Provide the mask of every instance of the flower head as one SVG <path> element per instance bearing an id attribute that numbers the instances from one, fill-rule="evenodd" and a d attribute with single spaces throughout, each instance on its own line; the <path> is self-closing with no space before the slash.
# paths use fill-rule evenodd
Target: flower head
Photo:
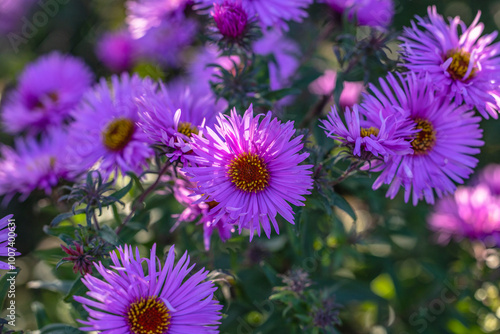
<path id="1" fill-rule="evenodd" d="M 401 110 L 412 123 L 414 130 L 418 131 L 410 138 L 413 153 L 402 156 L 395 156 L 392 160 L 380 165 L 381 174 L 374 183 L 373 188 L 377 189 L 384 183 L 391 184 L 387 193 L 392 199 L 398 192 L 401 185 L 405 190 L 405 202 L 413 195 L 413 204 L 416 205 L 418 201 L 424 199 L 430 204 L 434 204 L 434 191 L 440 198 L 443 194 L 455 192 L 456 187 L 454 182 L 461 183 L 471 174 L 478 161 L 473 155 L 480 152 L 478 147 L 484 144 L 481 140 L 482 136 L 482 131 L 479 127 L 480 118 L 474 116 L 473 112 L 465 106 L 458 107 L 446 98 L 437 97 L 428 77 L 418 77 L 414 74 L 404 77 L 398 74 L 398 79 L 391 74 L 385 79 L 380 79 L 381 90 L 371 86 L 372 95 L 366 94 L 364 102 L 361 106 L 362 112 L 368 119 L 373 118 L 378 114 L 392 114 L 394 109 Z"/>
<path id="2" fill-rule="evenodd" d="M 120 172 L 125 173 L 131 171 L 139 175 L 147 164 L 147 160 L 153 156 L 153 151 L 149 146 L 147 137 L 136 124 L 139 118 L 139 107 L 136 101 L 144 92 L 154 85 L 150 80 L 142 79 L 135 75 L 130 77 L 127 73 L 120 77 L 112 76 L 110 85 L 103 79 L 94 89 L 86 95 L 84 103 L 75 111 L 74 116 L 76 120 L 70 127 L 71 139 L 74 144 L 75 164 L 84 169 L 88 169 L 99 162 L 99 169 L 105 178 L 113 172 Z"/>
<path id="3" fill-rule="evenodd" d="M 23 15 L 25 15 L 35 2 L 35 0 L 2 0 L 0 3 L 0 33 L 7 33 L 15 29 L 16 27 L 21 25 Z"/>
<path id="4" fill-rule="evenodd" d="M 80 330 L 87 331 L 99 331 L 103 333 L 143 334 L 158 333 L 198 333 L 202 334 L 217 333 L 218 324 L 221 317 L 219 312 L 222 306 L 215 301 L 213 295 L 216 288 L 211 281 L 204 282 L 208 273 L 204 268 L 186 279 L 187 275 L 191 272 L 194 266 L 189 266 L 190 259 L 186 252 L 174 266 L 175 254 L 173 246 L 169 251 L 163 266 L 156 254 L 156 243 L 151 250 L 150 258 L 141 258 L 137 247 L 134 253 L 131 246 L 118 247 L 119 258 L 115 252 L 110 253 L 113 265 L 112 270 L 104 267 L 101 263 L 95 265 L 96 270 L 102 275 L 103 281 L 88 274 L 81 280 L 89 290 L 86 297 L 78 296 L 74 297 L 76 301 L 82 304 L 89 314 L 88 320 L 79 320 L 83 325 Z M 142 266 L 143 262 L 147 262 L 147 273 Z"/>
<path id="5" fill-rule="evenodd" d="M 352 111 L 347 107 L 345 112 L 346 126 L 341 119 L 337 111 L 336 106 L 332 107 L 332 111 L 328 116 L 327 120 L 322 120 L 323 125 L 322 127 L 328 137 L 338 140 L 345 146 L 351 150 L 352 154 L 363 160 L 371 160 L 375 158 L 381 158 L 385 161 L 391 160 L 394 156 L 410 154 L 413 152 L 411 145 L 406 139 L 413 133 L 407 125 L 407 121 L 401 113 L 395 110 L 391 115 L 385 116 L 381 113 L 369 119 L 359 113 L 357 104 Z"/>
<path id="6" fill-rule="evenodd" d="M 435 205 L 434 212 L 429 216 L 428 223 L 430 228 L 437 233 L 437 239 L 439 243 L 448 243 L 452 238 L 458 241 L 464 238 L 483 241 L 496 247 L 500 246 L 500 197 L 493 195 L 484 183 L 474 187 L 459 187 L 453 195 L 442 199 Z"/>
<path id="7" fill-rule="evenodd" d="M 29 64 L 20 76 L 18 85 L 15 91 L 8 97 L 2 112 L 2 119 L 6 130 L 11 133 L 16 133 L 24 131 L 34 134 L 45 131 L 50 127 L 59 126 L 70 118 L 70 112 L 80 101 L 83 95 L 90 87 L 93 75 L 84 63 L 80 60 L 71 56 L 63 55 L 57 52 L 43 56 L 33 63 Z"/>
<path id="8" fill-rule="evenodd" d="M 193 134 L 198 134 L 203 132 L 203 126 L 212 126 L 215 121 L 215 117 L 226 108 L 225 102 L 220 101 L 216 102 L 212 92 L 189 87 L 184 81 L 175 81 L 166 85 L 160 84 L 160 90 L 156 91 L 155 87 L 151 87 L 143 97 L 139 98 L 141 120 L 138 124 L 147 135 L 151 143 L 156 144 L 162 144 L 170 148 L 171 152 L 168 155 L 172 161 L 180 159 L 184 163 L 185 161 L 184 155 L 191 151 L 190 145 L 191 139 Z"/>
<path id="9" fill-rule="evenodd" d="M 103 35 L 99 40 L 96 47 L 96 53 L 98 58 L 110 69 L 115 72 L 121 72 L 129 70 L 132 66 L 135 58 L 136 47 L 130 33 L 126 30 L 123 30 L 115 32 L 109 32 Z"/>
<path id="10" fill-rule="evenodd" d="M 221 4 L 214 4 L 214 8 L 211 14 L 220 33 L 225 37 L 233 39 L 238 39 L 242 37 L 247 27 L 248 21 L 249 19 L 247 14 L 243 8 L 240 3 L 230 1 L 226 1 Z"/>
<path id="11" fill-rule="evenodd" d="M 306 9 L 314 0 L 239 0 L 243 8 L 248 14 L 250 17 L 255 15 L 260 22 L 262 26 L 266 28 L 271 27 L 276 27 L 287 30 L 288 28 L 286 21 L 294 21 L 301 22 L 307 15 Z M 195 0 L 195 2 L 205 5 L 220 4 L 225 2 L 228 0 Z"/>
<path id="12" fill-rule="evenodd" d="M 324 74 L 314 81 L 309 85 L 309 91 L 314 94 L 321 95 L 332 96 L 336 85 L 337 73 L 332 70 L 326 70 Z M 363 82 L 351 82 L 345 81 L 343 84 L 343 89 L 341 94 L 339 103 L 342 108 L 348 107 L 352 108 L 355 104 L 359 103 L 361 93 L 365 91 L 365 87 Z"/>
<path id="13" fill-rule="evenodd" d="M 15 149 L 7 146 L 1 146 L 0 173 L 0 195 L 6 195 L 4 200 L 8 201 L 17 193 L 21 193 L 21 200 L 25 200 L 34 189 L 44 190 L 46 194 L 50 194 L 53 188 L 57 186 L 59 182 L 64 179 L 72 179 L 74 175 L 70 167 L 72 161 L 68 143 L 68 136 L 66 132 L 62 130 L 52 130 L 49 134 L 38 141 L 33 137 L 29 137 L 25 139 L 19 138 L 16 140 Z"/>
<path id="14" fill-rule="evenodd" d="M 305 194 L 309 194 L 308 190 L 312 188 L 311 165 L 298 165 L 307 158 L 308 153 L 299 153 L 303 147 L 302 136 L 292 137 L 295 133 L 293 122 L 281 123 L 268 112 L 265 116 L 261 114 L 254 117 L 251 105 L 242 118 L 233 108 L 230 116 L 219 115 L 214 129 L 208 127 L 203 137 L 195 135 L 191 146 L 195 154 L 190 158 L 197 166 L 182 169 L 190 176 L 192 181 L 197 183 L 196 193 L 202 195 L 202 200 L 214 201 L 218 203 L 211 211 L 218 221 L 226 214 L 239 226 L 240 232 L 244 228 L 250 230 L 250 239 L 256 230 L 259 236 L 262 228 L 269 238 L 273 227 L 278 233 L 279 229 L 276 219 L 277 212 L 290 223 L 294 223 L 293 211 L 289 203 L 302 207 Z"/>
<path id="15" fill-rule="evenodd" d="M 466 104 L 470 109 L 474 107 L 486 118 L 492 117 L 497 119 L 500 106 L 500 87 L 497 79 L 500 74 L 500 44 L 491 44 L 497 36 L 497 32 L 480 37 L 484 27 L 479 21 L 480 12 L 472 23 L 467 29 L 459 17 L 452 18 L 448 25 L 442 16 L 438 14 L 435 6 L 428 8 L 428 18 L 416 17 L 418 23 L 412 22 L 411 28 L 405 28 L 403 36 L 401 37 L 403 58 L 407 68 L 416 73 L 428 73 L 434 86 L 440 89 L 440 94 L 448 98 L 453 98 L 456 105 Z M 460 26 L 461 34 L 457 31 Z"/>

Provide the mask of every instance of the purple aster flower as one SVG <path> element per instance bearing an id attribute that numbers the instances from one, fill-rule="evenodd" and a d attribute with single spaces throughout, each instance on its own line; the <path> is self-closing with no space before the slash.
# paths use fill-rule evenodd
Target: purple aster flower
<path id="1" fill-rule="evenodd" d="M 149 79 L 141 79 L 137 75 L 131 76 L 124 73 L 119 77 L 115 75 L 111 79 L 111 87 L 104 79 L 91 91 L 84 97 L 84 102 L 74 111 L 75 122 L 70 126 L 71 140 L 74 144 L 75 164 L 81 168 L 88 169 L 98 162 L 100 171 L 107 177 L 113 172 L 120 172 L 125 173 L 130 171 L 140 175 L 144 168 L 148 166 L 148 159 L 153 156 L 154 152 L 149 146 L 148 138 L 139 128 L 136 123 L 139 119 L 139 106 L 136 100 L 154 85 Z"/>
<path id="2" fill-rule="evenodd" d="M 292 137 L 295 133 L 293 122 L 281 123 L 268 112 L 265 116 L 261 114 L 254 117 L 252 105 L 242 117 L 233 109 L 230 116 L 220 114 L 215 129 L 208 128 L 203 137 L 195 135 L 191 146 L 195 154 L 189 158 L 198 166 L 183 169 L 197 184 L 196 193 L 202 195 L 201 200 L 219 202 L 210 212 L 214 214 L 217 220 L 226 215 L 238 225 L 240 233 L 243 228 L 250 229 L 250 238 L 252 240 L 255 230 L 260 237 L 261 226 L 269 238 L 273 227 L 279 233 L 276 217 L 277 213 L 293 225 L 294 221 L 293 211 L 289 203 L 303 207 L 304 196 L 312 188 L 311 165 L 298 165 L 307 158 L 308 153 L 299 153 L 303 147 L 302 136 Z"/>
<path id="3" fill-rule="evenodd" d="M 4 217 L 0 219 L 0 256 L 7 257 L 15 256 L 19 256 L 20 254 L 14 247 L 10 247 L 9 242 L 9 237 L 14 237 L 18 236 L 14 233 L 15 229 L 14 219 L 12 214 Z M 15 269 L 10 265 L 3 261 L 0 261 L 0 269 L 4 270 L 8 270 Z"/>
<path id="4" fill-rule="evenodd" d="M 0 195 L 6 195 L 4 201 L 8 202 L 17 193 L 21 193 L 21 200 L 25 200 L 34 189 L 43 190 L 48 196 L 54 187 L 63 179 L 71 180 L 74 175 L 70 168 L 70 165 L 72 160 L 68 143 L 68 136 L 65 131 L 53 129 L 48 135 L 42 137 L 41 141 L 37 141 L 34 137 L 22 138 L 16 138 L 15 149 L 5 146 L 0 148 L 2 158 L 0 160 Z"/>
<path id="5" fill-rule="evenodd" d="M 238 39 L 242 38 L 247 27 L 249 19 L 247 14 L 240 3 L 226 0 L 221 4 L 214 4 L 214 8 L 211 13 L 212 16 L 221 35 L 227 38 L 234 39 Z"/>
<path id="6" fill-rule="evenodd" d="M 356 104 L 352 111 L 346 107 L 345 116 L 346 127 L 340 117 L 335 106 L 332 107 L 332 111 L 328 116 L 327 120 L 322 120 L 323 125 L 322 127 L 328 137 L 341 141 L 343 145 L 349 148 L 353 155 L 357 156 L 363 160 L 371 160 L 377 157 L 387 161 L 398 155 L 405 155 L 413 152 L 410 142 L 406 140 L 412 133 L 411 129 L 406 125 L 407 121 L 402 114 L 395 110 L 391 115 L 385 116 L 381 113 L 376 117 L 368 119 L 359 114 L 358 107 Z"/>
<path id="7" fill-rule="evenodd" d="M 183 178 L 180 177 L 175 179 L 173 189 L 174 197 L 186 208 L 182 213 L 173 216 L 178 219 L 172 230 L 176 228 L 182 223 L 196 221 L 199 217 L 198 224 L 203 224 L 204 234 L 204 244 L 207 251 L 210 249 L 210 241 L 214 230 L 217 229 L 220 239 L 224 242 L 229 239 L 234 231 L 234 221 L 230 221 L 228 214 L 223 215 L 218 221 L 211 209 L 220 204 L 214 201 L 206 200 L 203 202 L 199 202 L 201 195 L 194 195 L 193 189 L 197 188 L 195 184 Z"/>
<path id="8" fill-rule="evenodd" d="M 497 35 L 496 31 L 491 34 L 480 37 L 484 27 L 483 23 L 479 23 L 480 11 L 468 29 L 458 16 L 451 20 L 448 26 L 442 16 L 437 14 L 436 6 L 428 7 L 428 18 L 416 17 L 418 23 L 412 22 L 412 28 L 405 28 L 402 38 L 401 36 L 403 57 L 406 67 L 415 73 L 428 73 L 435 87 L 441 90 L 440 94 L 448 98 L 453 98 L 456 105 L 466 104 L 470 108 L 476 107 L 483 117 L 488 119 L 490 115 L 497 119 L 500 100 L 500 87 L 498 79 L 500 75 L 500 47 L 498 43 L 491 45 Z M 461 34 L 457 33 L 460 26 Z"/>
<path id="9" fill-rule="evenodd" d="M 28 65 L 20 77 L 17 89 L 8 97 L 2 112 L 2 119 L 6 130 L 11 133 L 26 131 L 32 134 L 41 132 L 52 126 L 59 126 L 70 118 L 70 112 L 80 101 L 83 95 L 90 87 L 93 75 L 82 61 L 74 57 L 55 52 L 41 57 L 36 61 Z"/>
<path id="10" fill-rule="evenodd" d="M 368 119 L 377 117 L 378 113 L 391 114 L 393 109 L 398 109 L 405 113 L 412 122 L 415 130 L 420 130 L 410 139 L 414 153 L 395 157 L 389 162 L 380 166 L 381 174 L 374 183 L 373 188 L 377 189 L 384 183 L 391 184 L 386 196 L 394 198 L 402 185 L 405 190 L 405 202 L 413 193 L 413 205 L 424 198 L 430 204 L 434 203 L 434 190 L 438 197 L 448 193 L 453 193 L 456 188 L 454 182 L 462 183 L 471 173 L 479 160 L 471 156 L 480 152 L 478 147 L 483 145 L 482 136 L 482 131 L 479 127 L 480 118 L 474 116 L 474 112 L 465 106 L 458 107 L 448 99 L 436 96 L 428 77 L 418 77 L 412 73 L 405 78 L 398 73 L 399 80 L 390 73 L 385 80 L 379 79 L 382 91 L 370 84 L 372 95 L 365 94 L 365 100 L 360 111 L 366 115 Z"/>
<path id="11" fill-rule="evenodd" d="M 307 17 L 306 9 L 314 0 L 238 0 L 250 17 L 255 15 L 264 28 L 273 27 L 288 30 L 288 27 L 285 21 L 294 21 L 301 22 L 303 18 Z M 205 5 L 220 4 L 225 2 L 227 0 L 195 0 L 195 2 Z"/>
<path id="12" fill-rule="evenodd" d="M 121 72 L 129 70 L 133 65 L 136 51 L 134 41 L 127 29 L 114 32 L 108 32 L 101 37 L 97 43 L 96 50 L 97 57 L 111 70 L 115 72 Z"/>
<path id="13" fill-rule="evenodd" d="M 438 201 L 433 212 L 428 219 L 429 228 L 437 233 L 437 241 L 440 243 L 447 243 L 453 238 L 458 241 L 467 238 L 473 240 L 480 240 L 492 246 L 496 247 L 500 246 L 500 198 L 492 194 L 486 185 L 481 184 L 475 187 L 459 187 L 454 194 Z"/>
<path id="14" fill-rule="evenodd" d="M 335 88 L 336 82 L 337 73 L 332 70 L 326 70 L 324 74 L 310 84 L 309 87 L 310 92 L 317 95 L 321 95 L 332 96 Z M 365 91 L 365 87 L 363 82 L 349 82 L 345 81 L 343 84 L 343 89 L 340 98 L 340 106 L 343 108 L 349 107 L 352 108 L 355 104 L 359 103 L 361 93 Z"/>
<path id="15" fill-rule="evenodd" d="M 215 121 L 215 117 L 226 109 L 226 104 L 222 101 L 217 102 L 211 91 L 205 92 L 190 88 L 184 81 L 175 81 L 166 85 L 160 84 L 160 90 L 150 89 L 147 94 L 140 98 L 137 102 L 141 105 L 140 114 L 141 119 L 139 125 L 153 144 L 163 144 L 174 151 L 168 154 L 172 161 L 180 159 L 183 163 L 186 162 L 184 155 L 191 151 L 190 145 L 192 134 L 198 134 L 203 132 L 203 125 L 212 126 Z"/>
<path id="16" fill-rule="evenodd" d="M 94 263 L 96 269 L 103 278 L 102 280 L 88 274 L 81 280 L 89 290 L 87 297 L 75 296 L 75 300 L 83 305 L 89 314 L 88 320 L 78 320 L 84 325 L 80 329 L 84 331 L 98 331 L 104 334 L 173 333 L 197 333 L 201 334 L 218 333 L 221 306 L 214 298 L 214 293 L 217 289 L 211 281 L 204 282 L 209 272 L 202 269 L 186 279 L 187 275 L 191 272 L 195 265 L 189 266 L 190 259 L 186 252 L 175 265 L 175 252 L 173 246 L 169 251 L 163 269 L 160 260 L 156 255 L 156 243 L 151 250 L 150 258 L 141 258 L 137 247 L 134 253 L 132 246 L 118 247 L 119 258 L 115 252 L 110 253 L 113 266 L 109 269 L 100 264 Z M 147 273 L 142 267 L 143 262 L 147 263 Z"/>
<path id="17" fill-rule="evenodd" d="M 358 24 L 385 29 L 389 27 L 392 21 L 393 15 L 394 17 L 395 8 L 393 0 L 324 0 L 334 10 L 342 14 L 346 11 L 349 19 L 356 17 Z"/>

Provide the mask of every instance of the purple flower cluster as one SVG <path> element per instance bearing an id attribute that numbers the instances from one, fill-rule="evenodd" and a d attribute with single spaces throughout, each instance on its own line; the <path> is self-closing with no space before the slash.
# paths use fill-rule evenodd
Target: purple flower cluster
<path id="1" fill-rule="evenodd" d="M 484 242 L 487 246 L 494 247 L 500 247 L 500 194 L 498 191 L 500 169 L 500 165 L 489 165 L 479 174 L 478 181 L 472 186 L 467 187 L 463 186 L 458 188 L 454 195 L 441 199 L 436 205 L 433 212 L 428 219 L 428 223 L 431 230 L 435 231 L 438 243 L 447 243 L 452 239 L 459 241 L 463 239 L 478 240 Z"/>

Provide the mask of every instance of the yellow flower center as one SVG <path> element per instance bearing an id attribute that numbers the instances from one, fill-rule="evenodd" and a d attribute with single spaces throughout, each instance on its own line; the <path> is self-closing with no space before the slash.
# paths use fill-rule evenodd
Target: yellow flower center
<path id="1" fill-rule="evenodd" d="M 190 122 L 180 122 L 178 125 L 178 127 L 177 131 L 187 136 L 188 137 L 192 137 L 193 134 L 197 134 L 199 133 L 198 128 L 193 126 Z"/>
<path id="2" fill-rule="evenodd" d="M 246 192 L 254 192 L 256 193 L 265 189 L 269 184 L 269 174 L 266 163 L 263 160 L 259 155 L 251 153 L 243 153 L 233 158 L 229 166 L 228 175 L 233 183 L 240 189 Z"/>
<path id="3" fill-rule="evenodd" d="M 166 333 L 170 326 L 171 315 L 169 310 L 163 302 L 156 297 L 148 297 L 147 299 L 143 298 L 129 306 L 127 314 L 127 321 L 131 332 L 135 334 L 162 334 Z"/>
<path id="4" fill-rule="evenodd" d="M 361 128 L 360 131 L 361 137 L 366 137 L 372 135 L 377 136 L 379 133 L 379 129 L 374 127 L 369 127 L 371 128 Z"/>
<path id="5" fill-rule="evenodd" d="M 468 52 L 461 49 L 452 49 L 447 52 L 445 61 L 451 57 L 452 61 L 447 70 L 453 79 L 458 80 L 463 80 L 468 70 L 471 54 Z M 472 64 L 473 67 L 470 73 L 466 79 L 470 79 L 474 77 L 476 71 L 475 64 Z"/>
<path id="6" fill-rule="evenodd" d="M 115 151 L 119 151 L 123 149 L 130 141 L 134 132 L 135 128 L 134 122 L 129 119 L 123 118 L 117 118 L 111 122 L 103 133 L 104 141 L 104 145 L 111 150 Z"/>
<path id="7" fill-rule="evenodd" d="M 428 120 L 420 119 L 415 119 L 416 125 L 416 129 L 421 129 L 421 131 L 415 134 L 415 136 L 411 144 L 414 150 L 414 154 L 423 154 L 429 151 L 435 145 L 436 137 L 436 132 L 432 124 Z"/>
<path id="8" fill-rule="evenodd" d="M 58 102 L 59 98 L 58 94 L 55 92 L 51 92 L 46 95 L 51 101 L 55 103 Z M 34 106 L 34 108 L 40 109 L 44 109 L 45 107 L 45 106 L 41 100 L 37 100 Z"/>

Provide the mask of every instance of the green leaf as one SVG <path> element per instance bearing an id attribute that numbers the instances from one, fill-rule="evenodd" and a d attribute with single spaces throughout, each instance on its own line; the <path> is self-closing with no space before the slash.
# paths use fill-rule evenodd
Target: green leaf
<path id="1" fill-rule="evenodd" d="M 51 227 L 57 226 L 59 224 L 63 221 L 76 215 L 78 215 L 86 212 L 85 211 L 84 209 L 78 209 L 80 210 L 76 210 L 73 214 L 73 212 L 62 213 L 55 217 L 50 224 Z"/>
<path id="2" fill-rule="evenodd" d="M 74 281 L 66 296 L 64 297 L 64 301 L 68 303 L 73 301 L 73 297 L 76 296 L 82 296 L 87 292 L 87 288 L 86 287 L 83 283 L 81 279 L 81 277 L 78 278 L 78 279 Z"/>
<path id="3" fill-rule="evenodd" d="M 108 198 L 110 198 L 114 200 L 114 201 L 118 201 L 126 195 L 132 188 L 134 181 L 132 178 L 129 183 L 123 188 L 111 194 Z"/>
<path id="4" fill-rule="evenodd" d="M 118 235 L 115 232 L 111 227 L 107 225 L 103 225 L 102 227 L 101 225 L 101 231 L 100 229 L 99 234 L 104 240 L 113 245 L 118 245 L 120 244 Z"/>
<path id="5" fill-rule="evenodd" d="M 351 206 L 342 196 L 335 192 L 332 192 L 333 200 L 334 205 L 341 209 L 345 212 L 354 220 L 358 219 L 357 218 L 353 208 Z"/>
<path id="6" fill-rule="evenodd" d="M 31 304 L 31 306 L 32 310 L 35 316 L 36 321 L 38 329 L 39 328 L 41 328 L 50 324 L 51 322 L 49 318 L 48 317 L 47 313 L 43 304 L 37 301 L 36 301 Z"/>

